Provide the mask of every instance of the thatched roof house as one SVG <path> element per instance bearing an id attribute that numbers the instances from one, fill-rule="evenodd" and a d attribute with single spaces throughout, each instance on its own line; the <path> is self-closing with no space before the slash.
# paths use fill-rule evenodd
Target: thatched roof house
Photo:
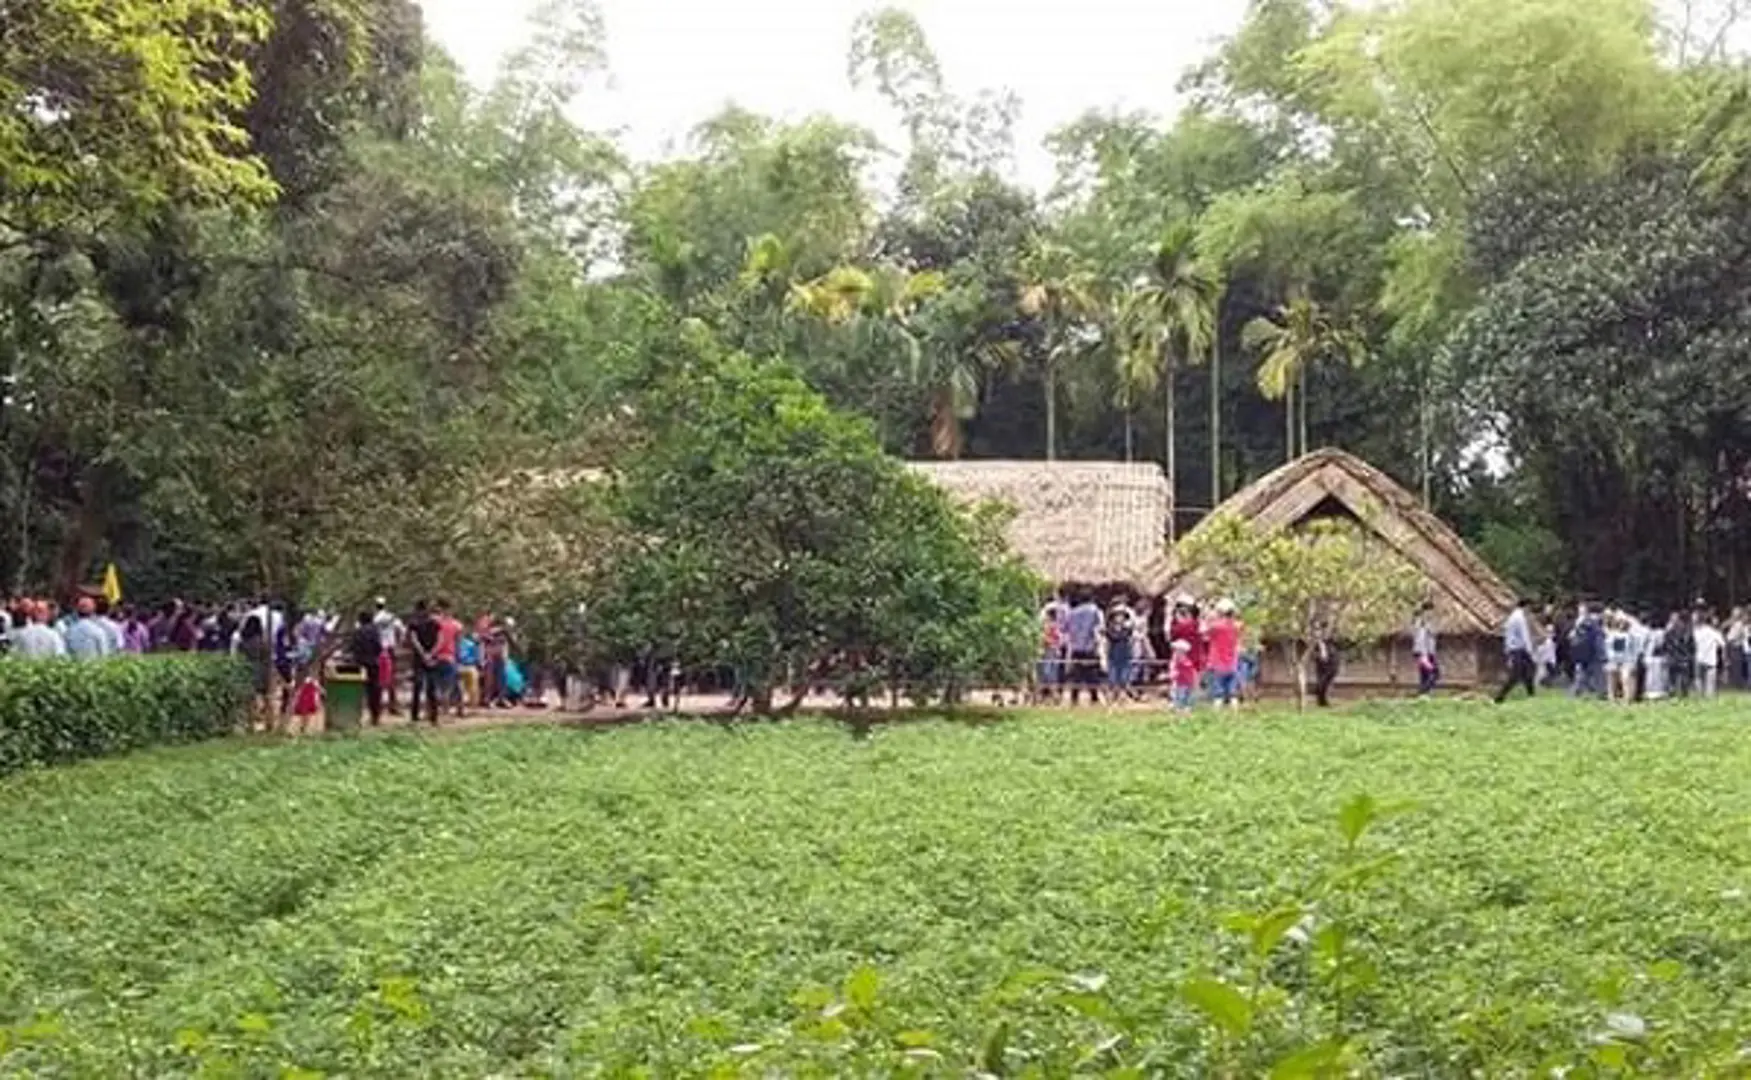
<path id="1" fill-rule="evenodd" d="M 1329 448 L 1318 450 L 1276 470 L 1234 495 L 1218 509 L 1264 528 L 1290 528 L 1314 518 L 1340 516 L 1358 521 L 1385 550 L 1409 564 L 1423 579 L 1434 608 L 1434 626 L 1443 638 L 1443 665 L 1451 682 L 1474 683 L 1489 676 L 1497 665 L 1499 649 L 1495 639 L 1515 599 L 1512 589 L 1448 527 L 1387 475 L 1347 452 Z M 1151 592 L 1199 591 L 1170 551 L 1143 570 L 1141 584 Z M 1354 681 L 1400 681 L 1395 661 L 1409 658 L 1389 644 L 1385 651 L 1386 671 L 1353 671 Z"/>
<path id="2" fill-rule="evenodd" d="M 1076 582 L 1091 584 L 1132 583 L 1162 552 L 1172 500 L 1162 469 L 1153 463 L 991 460 L 911 463 L 912 467 L 964 502 L 1000 501 L 1016 508 L 1008 533 L 1010 544 L 1034 571 L 1053 583 Z"/>

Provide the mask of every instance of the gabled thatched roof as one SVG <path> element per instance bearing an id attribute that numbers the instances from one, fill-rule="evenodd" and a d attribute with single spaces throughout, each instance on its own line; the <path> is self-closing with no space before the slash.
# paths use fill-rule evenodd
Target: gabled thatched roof
<path id="1" fill-rule="evenodd" d="M 1017 512 L 1007 531 L 1010 544 L 1035 572 L 1055 583 L 1074 581 L 1101 584 L 1136 581 L 1139 572 L 1161 553 L 1172 500 L 1162 470 L 1153 463 L 1001 461 L 914 462 L 910 466 L 940 485 L 958 500 L 971 503 L 992 500 L 1012 505 Z"/>
<path id="2" fill-rule="evenodd" d="M 1232 496 L 1216 512 L 1232 514 L 1261 528 L 1291 527 L 1335 504 L 1362 523 L 1378 540 L 1417 570 L 1428 583 L 1438 629 L 1445 633 L 1495 633 L 1514 604 L 1514 593 L 1452 530 L 1387 475 L 1345 451 L 1329 448 L 1310 453 L 1276 470 Z M 1142 571 L 1143 585 L 1151 591 L 1166 592 L 1192 587 L 1171 551 Z"/>

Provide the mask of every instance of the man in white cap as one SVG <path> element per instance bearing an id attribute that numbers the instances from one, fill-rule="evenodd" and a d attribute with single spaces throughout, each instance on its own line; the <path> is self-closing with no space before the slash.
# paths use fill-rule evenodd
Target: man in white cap
<path id="1" fill-rule="evenodd" d="M 1240 654 L 1241 624 L 1235 613 L 1235 606 L 1232 600 L 1224 598 L 1215 603 L 1215 615 L 1206 632 L 1208 669 L 1211 673 L 1211 699 L 1219 706 L 1238 707 L 1240 690 L 1238 673 Z"/>

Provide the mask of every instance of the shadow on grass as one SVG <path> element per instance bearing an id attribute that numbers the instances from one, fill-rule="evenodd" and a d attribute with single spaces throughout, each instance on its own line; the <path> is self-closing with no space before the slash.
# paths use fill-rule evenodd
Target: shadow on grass
<path id="1" fill-rule="evenodd" d="M 887 726 L 924 723 L 951 723 L 971 727 L 987 727 L 1017 720 L 1018 712 L 995 706 L 962 705 L 895 708 L 822 708 L 802 709 L 790 714 L 759 715 L 726 711 L 652 714 L 646 713 L 587 714 L 558 720 L 556 726 L 586 732 L 601 731 L 644 724 L 693 723 L 713 725 L 730 731 L 803 722 L 829 722 L 843 727 L 855 738 L 866 738 L 874 730 Z"/>

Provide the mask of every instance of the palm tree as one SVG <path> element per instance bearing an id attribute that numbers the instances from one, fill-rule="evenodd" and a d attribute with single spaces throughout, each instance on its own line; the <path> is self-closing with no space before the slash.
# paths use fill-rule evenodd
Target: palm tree
<path id="1" fill-rule="evenodd" d="M 1043 323 L 1044 343 L 1041 361 L 1045 388 L 1047 461 L 1056 461 L 1057 433 L 1057 375 L 1064 360 L 1086 353 L 1104 339 L 1098 321 L 1101 310 L 1092 273 L 1076 264 L 1068 249 L 1045 243 L 1036 245 L 1024 258 L 1026 282 L 1022 287 L 1019 304 L 1022 313 Z"/>
<path id="2" fill-rule="evenodd" d="M 977 354 L 928 349 L 914 317 L 922 307 L 945 291 L 948 279 L 938 271 L 908 272 L 890 264 L 867 269 L 851 266 L 836 267 L 815 280 L 791 284 L 786 304 L 790 311 L 803 313 L 829 326 L 861 334 L 898 335 L 906 363 L 904 374 L 915 384 L 928 387 L 931 396 L 930 439 L 932 455 L 940 459 L 958 458 L 961 447 L 961 423 L 973 415 L 977 404 L 981 371 Z"/>
<path id="3" fill-rule="evenodd" d="M 1243 342 L 1247 349 L 1261 353 L 1257 381 L 1261 394 L 1268 400 L 1285 400 L 1286 461 L 1296 459 L 1297 426 L 1300 433 L 1300 452 L 1306 453 L 1306 377 L 1309 367 L 1333 357 L 1358 367 L 1368 359 L 1365 339 L 1350 325 L 1336 321 L 1316 302 L 1297 291 L 1273 318 L 1254 318 L 1243 331 Z"/>
<path id="4" fill-rule="evenodd" d="M 1170 490 L 1177 492 L 1177 460 L 1175 376 L 1179 362 L 1197 364 L 1210 354 L 1216 331 L 1216 314 L 1221 288 L 1219 279 L 1197 258 L 1194 243 L 1195 231 L 1188 222 L 1172 226 L 1152 251 L 1148 271 L 1133 284 L 1122 303 L 1129 347 L 1119 351 L 1120 384 L 1143 394 L 1152 391 L 1157 384 L 1164 386 L 1165 444 L 1164 462 Z M 1217 430 L 1212 429 L 1212 461 L 1217 461 Z"/>

